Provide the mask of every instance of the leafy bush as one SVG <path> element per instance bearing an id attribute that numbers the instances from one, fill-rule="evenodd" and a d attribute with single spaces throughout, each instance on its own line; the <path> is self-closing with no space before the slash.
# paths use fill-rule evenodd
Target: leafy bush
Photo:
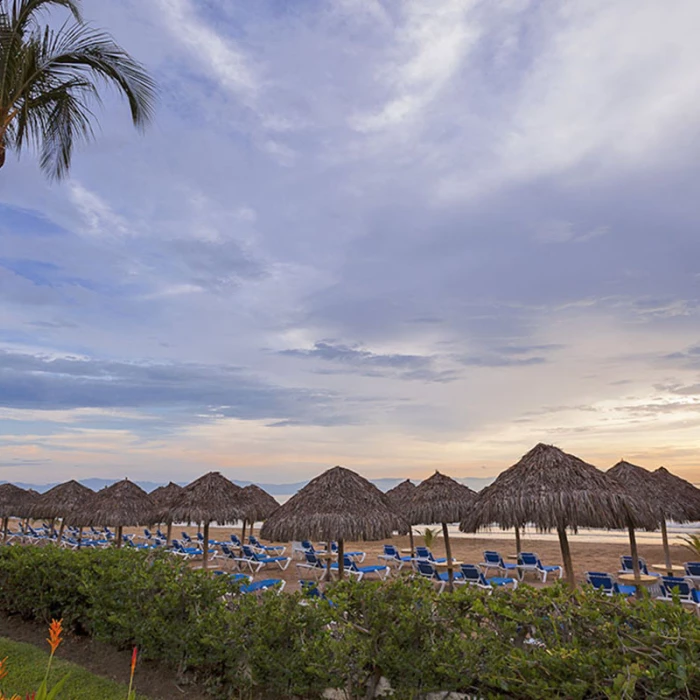
<path id="1" fill-rule="evenodd" d="M 454 594 L 436 595 L 430 583 L 405 576 L 388 582 L 337 582 L 327 593 L 333 604 L 320 600 L 303 602 L 301 594 L 237 595 L 228 580 L 190 569 L 182 562 L 164 554 L 122 550 L 71 552 L 54 548 L 8 547 L 0 549 L 0 611 L 43 621 L 63 617 L 65 627 L 124 648 L 138 646 L 144 657 L 167 663 L 185 680 L 192 677 L 207 684 L 214 696 L 257 698 L 320 697 L 325 688 L 343 688 L 350 697 L 369 697 L 380 677 L 388 678 L 397 698 L 415 698 L 430 691 L 452 690 L 489 698 L 623 698 L 700 697 L 700 620 L 680 605 L 606 597 L 588 588 L 573 592 L 559 584 L 538 590 L 524 585 L 513 591 L 494 590 L 493 595 L 471 588 L 458 588 Z"/>

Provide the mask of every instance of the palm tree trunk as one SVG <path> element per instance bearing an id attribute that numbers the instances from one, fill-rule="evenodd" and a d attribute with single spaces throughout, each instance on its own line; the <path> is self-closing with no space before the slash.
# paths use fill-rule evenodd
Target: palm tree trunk
<path id="1" fill-rule="evenodd" d="M 453 593 L 454 587 L 453 583 L 454 577 L 452 562 L 452 556 L 447 525 L 448 524 L 443 522 L 442 525 L 443 533 L 445 541 L 445 546 L 447 561 L 448 583 L 448 590 Z"/>

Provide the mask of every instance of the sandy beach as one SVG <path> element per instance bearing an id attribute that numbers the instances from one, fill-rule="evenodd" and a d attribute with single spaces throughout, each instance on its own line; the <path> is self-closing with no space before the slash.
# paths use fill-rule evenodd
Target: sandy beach
<path id="1" fill-rule="evenodd" d="M 578 541 L 572 537 L 571 549 L 577 579 L 583 583 L 585 571 L 603 571 L 616 574 L 620 567 L 620 555 L 629 554 L 629 544 L 627 540 L 612 543 L 602 542 Z M 501 538 L 485 537 L 454 538 L 450 540 L 453 557 L 466 563 L 478 563 L 482 561 L 484 549 L 496 549 L 508 561 L 515 561 L 506 557 L 516 554 L 514 541 Z M 367 553 L 364 565 L 380 563 L 376 556 L 383 552 L 383 544 L 390 543 L 404 549 L 410 547 L 408 536 L 398 536 L 391 539 L 373 542 L 345 542 L 346 551 L 360 550 Z M 537 552 L 545 564 L 562 564 L 558 541 L 525 536 L 522 539 L 522 550 Z M 264 578 L 280 578 L 286 580 L 286 591 L 298 590 L 300 577 L 309 578 L 308 571 L 300 573 L 293 560 L 285 572 L 273 564 L 261 570 L 256 576 L 257 581 Z M 639 553 L 650 565 L 665 561 L 660 536 L 657 544 L 639 543 Z M 694 560 L 691 550 L 677 544 L 671 546 L 672 563 L 679 564 Z M 240 528 L 224 527 L 211 527 L 210 538 L 222 541 L 228 540 L 230 533 L 241 535 Z M 192 536 L 196 535 L 197 527 L 173 527 L 173 537 L 178 537 L 183 530 Z M 444 556 L 444 542 L 440 537 L 431 549 L 436 557 Z M 231 568 L 229 563 L 218 557 L 209 563 L 211 568 Z M 534 585 L 541 585 L 533 575 L 527 575 L 525 581 Z M 287 546 L 286 555 L 291 553 L 291 543 L 281 543 Z M 194 559 L 191 566 L 201 566 L 201 560 Z M 133 528 L 125 531 L 143 533 L 142 529 Z M 422 537 L 415 537 L 415 544 L 422 544 Z"/>

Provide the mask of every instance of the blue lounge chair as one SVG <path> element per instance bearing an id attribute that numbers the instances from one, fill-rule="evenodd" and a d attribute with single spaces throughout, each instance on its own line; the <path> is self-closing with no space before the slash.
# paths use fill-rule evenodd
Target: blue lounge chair
<path id="1" fill-rule="evenodd" d="M 416 569 L 419 575 L 432 581 L 438 584 L 438 592 L 442 593 L 449 580 L 448 576 L 448 572 L 438 572 L 434 564 L 426 560 L 418 560 L 414 563 L 416 564 Z M 462 575 L 461 571 L 453 571 L 453 580 L 461 579 Z"/>
<path id="2" fill-rule="evenodd" d="M 378 559 L 385 561 L 388 565 L 396 566 L 397 570 L 401 570 L 405 564 L 412 561 L 411 556 L 401 556 L 399 550 L 393 545 L 385 544 L 383 554 L 379 554 Z"/>
<path id="3" fill-rule="evenodd" d="M 430 549 L 424 546 L 416 546 L 415 549 L 415 559 L 418 561 L 426 561 L 432 563 L 443 563 L 447 561 L 446 557 L 439 558 L 435 558 L 432 553 Z"/>
<path id="4" fill-rule="evenodd" d="M 305 552 L 305 561 L 296 563 L 297 569 L 302 569 L 306 571 L 310 571 L 316 580 L 321 579 L 327 572 L 327 563 L 322 561 L 318 558 L 316 553 L 310 552 Z M 337 573 L 338 567 L 337 562 L 331 562 L 331 572 Z"/>
<path id="5" fill-rule="evenodd" d="M 563 574 L 563 570 L 561 566 L 556 565 L 544 566 L 537 554 L 526 552 L 521 552 L 518 557 L 518 570 L 521 581 L 525 573 L 530 572 L 534 573 L 545 584 L 549 573 L 557 573 L 560 580 Z"/>
<path id="6" fill-rule="evenodd" d="M 494 569 L 502 574 L 507 574 L 511 573 L 515 575 L 519 575 L 518 569 L 518 565 L 514 563 L 505 563 L 502 557 L 497 551 L 488 550 L 484 552 L 484 561 L 478 565 L 483 569 L 485 574 L 487 574 L 489 569 Z"/>
<path id="7" fill-rule="evenodd" d="M 624 555 L 620 557 L 621 568 L 617 574 L 634 574 L 632 558 L 630 555 Z M 647 564 L 645 560 L 641 557 L 638 557 L 640 573 L 644 575 L 649 575 L 659 577 L 662 576 L 657 573 L 648 571 Z"/>
<path id="8" fill-rule="evenodd" d="M 230 540 L 233 545 L 234 546 L 240 549 L 243 545 L 238 536 L 232 533 L 231 535 L 230 533 Z"/>
<path id="9" fill-rule="evenodd" d="M 656 600 L 667 601 L 674 601 L 674 593 L 681 603 L 693 605 L 696 612 L 700 612 L 700 591 L 695 588 L 692 580 L 681 577 L 663 576 L 661 579 L 661 595 L 657 596 Z"/>
<path id="10" fill-rule="evenodd" d="M 187 559 L 202 555 L 202 551 L 196 547 L 185 547 L 183 543 L 176 539 L 173 538 L 171 551 L 177 555 Z"/>
<path id="11" fill-rule="evenodd" d="M 493 587 L 510 586 L 514 589 L 519 585 L 517 579 L 510 577 L 492 577 L 487 579 L 477 565 L 467 564 L 462 564 L 460 571 L 462 575 L 461 579 L 459 583 L 463 582 L 484 589 L 492 590 Z"/>
<path id="12" fill-rule="evenodd" d="M 692 580 L 696 588 L 700 585 L 700 562 L 687 562 L 684 564 L 685 570 L 685 578 Z"/>
<path id="13" fill-rule="evenodd" d="M 616 582 L 611 574 L 604 572 L 597 572 L 591 571 L 585 573 L 586 581 L 596 589 L 608 596 L 612 596 L 616 594 L 631 596 L 636 593 L 636 587 L 634 586 L 620 584 Z"/>
<path id="14" fill-rule="evenodd" d="M 276 564 L 281 570 L 286 570 L 292 558 L 283 556 L 269 557 L 263 555 L 257 552 L 249 545 L 242 545 L 242 552 L 241 561 L 245 561 L 252 571 L 256 573 L 269 564 Z"/>
<path id="15" fill-rule="evenodd" d="M 240 589 L 242 593 L 255 593 L 275 589 L 278 594 L 284 589 L 286 582 L 281 579 L 263 579 L 265 580 L 255 581 L 251 583 L 242 585 Z"/>
<path id="16" fill-rule="evenodd" d="M 348 556 L 357 561 L 358 559 L 361 564 L 365 560 L 366 556 L 366 552 L 362 551 L 345 551 L 343 555 Z M 331 542 L 331 552 L 337 554 L 338 554 L 338 546 L 337 542 Z"/>
<path id="17" fill-rule="evenodd" d="M 385 565 L 377 565 L 359 566 L 353 558 L 347 553 L 344 557 L 344 571 L 357 577 L 358 581 L 362 580 L 365 575 L 372 574 L 377 574 L 381 580 L 385 580 L 388 576 L 390 572 L 390 568 Z"/>
<path id="18" fill-rule="evenodd" d="M 314 554 L 325 554 L 327 550 L 323 549 L 315 549 L 313 543 L 307 540 L 302 540 L 301 545 L 303 548 L 305 553 L 310 552 Z"/>
<path id="19" fill-rule="evenodd" d="M 256 536 L 250 535 L 249 538 L 249 544 L 257 550 L 267 553 L 273 553 L 274 556 L 278 556 L 282 555 L 286 551 L 286 547 L 282 545 L 264 545 L 260 542 Z"/>
<path id="20" fill-rule="evenodd" d="M 310 599 L 318 601 L 323 601 L 327 603 L 332 607 L 337 607 L 335 603 L 326 596 L 324 592 L 320 590 L 318 581 L 314 580 L 302 580 L 304 579 L 300 580 L 299 579 L 300 589 L 305 599 Z"/>

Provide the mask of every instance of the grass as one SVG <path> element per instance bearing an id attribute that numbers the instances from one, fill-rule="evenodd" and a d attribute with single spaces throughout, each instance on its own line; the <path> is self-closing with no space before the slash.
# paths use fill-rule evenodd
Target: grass
<path id="1" fill-rule="evenodd" d="M 43 679 L 49 654 L 30 644 L 16 642 L 0 637 L 0 660 L 7 657 L 6 667 L 8 671 L 7 677 L 0 682 L 0 698 L 3 691 L 8 698 L 14 693 L 18 694 L 23 698 L 28 694 L 35 692 Z M 60 660 L 60 647 L 53 661 L 49 684 L 49 689 L 66 674 L 71 674 L 56 700 L 126 700 L 128 687 L 93 674 L 77 665 Z M 145 695 L 137 695 L 137 700 L 148 700 Z"/>

